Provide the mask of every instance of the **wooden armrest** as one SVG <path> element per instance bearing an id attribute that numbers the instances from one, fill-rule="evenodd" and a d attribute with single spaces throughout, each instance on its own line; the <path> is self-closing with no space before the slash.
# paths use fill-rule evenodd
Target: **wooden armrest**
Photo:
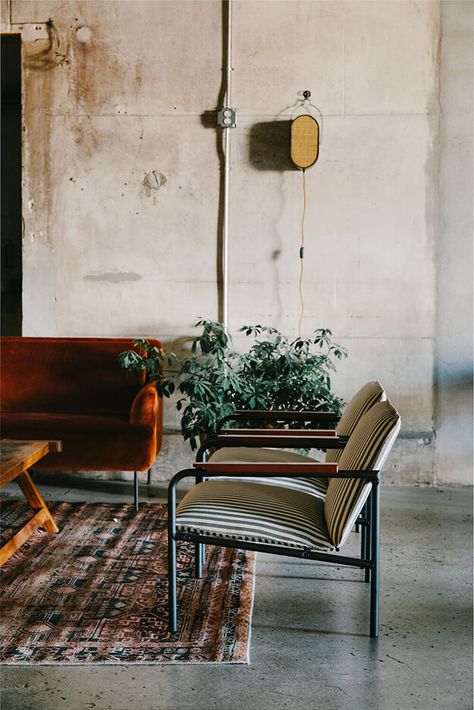
<path id="1" fill-rule="evenodd" d="M 201 470 L 206 478 L 220 477 L 243 477 L 247 478 L 267 476 L 274 477 L 285 477 L 310 476 L 322 478 L 339 478 L 364 479 L 377 482 L 379 478 L 379 470 L 340 470 L 337 463 L 300 462 L 284 463 L 232 463 L 194 462 L 193 467 Z M 183 473 L 189 475 L 189 470 Z"/>
<path id="2" fill-rule="evenodd" d="M 229 435 L 252 436 L 258 435 L 265 436 L 285 436 L 332 437 L 336 437 L 338 433 L 333 429 L 326 430 L 320 429 L 311 430 L 307 429 L 254 428 L 250 429 L 244 428 L 235 428 L 233 429 L 224 429 L 219 432 L 219 436 L 224 435 Z"/>
<path id="3" fill-rule="evenodd" d="M 218 431 L 223 424 L 229 421 L 243 419 L 258 421 L 301 421 L 324 422 L 337 422 L 340 417 L 334 412 L 311 411 L 307 410 L 300 411 L 284 410 L 236 410 L 233 414 L 223 417 L 218 423 Z"/>
<path id="4" fill-rule="evenodd" d="M 309 476 L 332 477 L 338 472 L 338 463 L 332 463 L 303 462 L 293 463 L 230 463 L 194 462 L 193 467 L 205 472 L 206 476 L 218 476 L 222 475 L 229 476 L 249 477 L 270 476 Z"/>
<path id="5" fill-rule="evenodd" d="M 230 433 L 222 434 L 212 437 L 205 442 L 205 448 L 220 448 L 229 446 L 288 448 L 344 448 L 347 441 L 347 437 L 330 436 L 322 437 L 309 433 L 288 436 L 285 431 L 285 435 L 278 435 L 266 434 L 262 435 L 249 433 L 242 435 Z"/>

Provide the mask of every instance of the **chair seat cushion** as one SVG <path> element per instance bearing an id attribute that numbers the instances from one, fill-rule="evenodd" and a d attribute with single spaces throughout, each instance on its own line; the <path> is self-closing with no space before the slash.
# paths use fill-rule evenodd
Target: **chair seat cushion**
<path id="1" fill-rule="evenodd" d="M 145 470 L 151 466 L 156 455 L 156 433 L 153 427 L 128 423 L 128 419 L 117 416 L 35 412 L 16 413 L 2 412 L 2 436 L 11 439 L 41 439 L 62 441 L 62 452 L 51 453 L 35 464 L 34 468 L 44 470 L 108 470 Z"/>
<path id="2" fill-rule="evenodd" d="M 276 486 L 219 479 L 205 481 L 196 485 L 186 495 L 177 508 L 177 530 L 228 539 L 301 548 L 324 550 L 335 549 L 329 538 L 324 516 L 324 502 L 317 497 Z"/>
<path id="3" fill-rule="evenodd" d="M 253 447 L 223 447 L 212 454 L 208 461 L 219 463 L 228 463 L 299 462 L 311 462 L 317 460 L 312 457 L 285 450 Z M 327 492 L 328 479 L 309 477 L 295 477 L 291 478 L 275 477 L 254 477 L 251 482 L 285 487 L 312 495 L 324 500 Z"/>

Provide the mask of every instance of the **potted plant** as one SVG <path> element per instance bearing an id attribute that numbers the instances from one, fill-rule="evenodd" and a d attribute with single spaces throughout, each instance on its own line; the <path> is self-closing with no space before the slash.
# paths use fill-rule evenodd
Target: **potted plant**
<path id="1" fill-rule="evenodd" d="M 239 330 L 253 340 L 247 351 L 239 352 L 233 349 L 230 335 L 222 323 L 201 319 L 195 324 L 203 330 L 193 341 L 190 354 L 182 358 L 154 347 L 145 339 L 136 339 L 133 344 L 140 347 L 140 352 L 129 350 L 120 354 L 119 361 L 122 367 L 131 371 L 145 369 L 149 380 L 157 379 L 159 392 L 163 396 L 170 397 L 176 392 L 180 395 L 175 406 L 181 413 L 181 427 L 183 436 L 194 450 L 205 437 L 215 433 L 219 420 L 239 409 L 329 410 L 339 414 L 344 402 L 331 390 L 331 376 L 335 369 L 335 361 L 347 356 L 346 350 L 332 341 L 330 329 L 317 329 L 312 338 L 290 340 L 274 328 L 259 325 L 244 326 Z"/>

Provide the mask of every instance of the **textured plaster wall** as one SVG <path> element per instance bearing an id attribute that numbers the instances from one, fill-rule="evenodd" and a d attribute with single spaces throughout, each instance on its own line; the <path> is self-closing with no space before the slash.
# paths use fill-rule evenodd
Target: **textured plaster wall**
<path id="1" fill-rule="evenodd" d="M 230 274 L 230 328 L 255 321 L 276 326 L 289 335 L 296 334 L 299 312 L 298 289 L 302 175 L 288 163 L 287 125 L 298 90 L 309 89 L 324 118 L 320 160 L 307 174 L 304 335 L 324 325 L 349 349 L 349 359 L 341 365 L 333 384 L 346 399 L 366 380 L 380 378 L 403 417 L 403 432 L 384 478 L 393 482 L 468 481 L 466 425 L 461 457 L 448 443 L 452 410 L 456 406 L 439 363 L 446 349 L 453 308 L 448 281 L 437 282 L 437 273 L 449 260 L 450 229 L 464 241 L 466 224 L 455 220 L 459 200 L 450 186 L 451 134 L 461 146 L 470 135 L 456 122 L 462 100 L 458 89 L 448 124 L 440 112 L 452 86 L 467 80 L 467 61 L 455 76 L 439 62 L 462 61 L 456 26 L 466 22 L 469 3 L 445 3 L 460 6 L 457 12 L 431 1 L 234 1 L 233 102 L 238 111 L 238 127 L 232 133 L 232 170 Z M 217 0 L 123 0 L 119 2 L 44 0 L 13 0 L 4 6 L 3 28 L 22 32 L 24 64 L 24 335 L 154 335 L 170 342 L 191 334 L 197 316 L 218 317 L 220 145 L 212 112 L 220 103 L 222 52 L 222 6 Z M 167 475 L 190 455 L 171 434 L 156 468 Z M 459 257 L 449 273 L 462 282 L 460 298 L 470 289 Z M 434 421 L 439 433 L 447 432 L 441 453 L 435 458 Z M 443 50 L 441 22 L 449 22 L 450 30 Z M 435 377 L 444 387 L 442 396 L 435 398 Z M 177 424 L 169 406 L 167 424 Z"/>
<path id="2" fill-rule="evenodd" d="M 473 153 L 472 149 L 473 113 L 473 85 L 472 81 L 473 61 L 473 2 L 449 2 L 442 3 L 442 28 L 440 90 L 441 119 L 440 123 L 439 234 L 437 253 L 438 276 L 437 281 L 436 417 L 438 435 L 436 444 L 438 481 L 472 480 L 472 417 L 473 311 L 472 307 L 473 227 Z"/>

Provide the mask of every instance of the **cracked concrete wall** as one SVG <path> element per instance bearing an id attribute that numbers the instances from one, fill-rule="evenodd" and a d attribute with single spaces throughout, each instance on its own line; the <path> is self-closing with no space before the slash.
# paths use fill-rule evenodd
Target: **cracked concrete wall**
<path id="1" fill-rule="evenodd" d="M 449 230 L 439 233 L 440 159 L 451 151 L 440 124 L 440 73 L 442 25 L 447 11 L 436 2 L 385 2 L 301 0 L 234 0 L 233 102 L 238 111 L 238 126 L 232 133 L 232 173 L 230 271 L 230 330 L 249 322 L 273 325 L 290 335 L 296 334 L 299 316 L 298 290 L 302 176 L 288 161 L 288 122 L 297 92 L 307 88 L 325 117 L 319 162 L 308 171 L 303 333 L 308 335 L 318 327 L 329 327 L 350 352 L 334 378 L 334 388 L 347 399 L 367 379 L 380 379 L 403 416 L 403 432 L 384 478 L 393 483 L 470 482 L 466 451 L 467 429 L 463 429 L 463 453 L 454 470 L 449 449 L 436 461 L 434 428 L 443 431 L 455 402 L 445 399 L 437 418 L 434 383 L 437 369 L 437 269 L 445 263 L 436 239 L 446 242 Z M 13 0 L 4 7 L 3 29 L 22 33 L 24 78 L 24 335 L 152 335 L 171 342 L 190 334 L 196 316 L 218 317 L 218 227 L 220 166 L 213 111 L 219 104 L 222 58 L 222 6 L 218 0 L 124 0 L 106 3 L 95 0 Z M 164 470 L 172 469 L 176 457 L 191 458 L 170 434 Z M 466 82 L 466 75 L 444 72 L 444 92 L 451 82 Z M 438 303 L 450 300 L 447 284 L 438 293 Z M 176 426 L 176 415 L 168 405 L 167 423 Z M 447 38 L 456 56 L 456 31 Z M 457 136 L 464 143 L 470 137 L 464 127 Z M 468 276 L 460 275 L 466 291 Z"/>

